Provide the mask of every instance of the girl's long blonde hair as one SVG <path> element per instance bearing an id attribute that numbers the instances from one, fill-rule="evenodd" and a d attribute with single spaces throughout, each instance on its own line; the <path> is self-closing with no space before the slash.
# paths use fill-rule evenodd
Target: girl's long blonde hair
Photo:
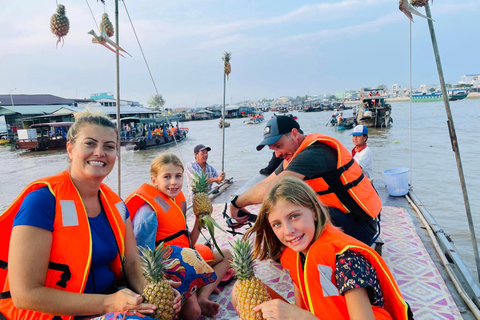
<path id="1" fill-rule="evenodd" d="M 270 258 L 275 260 L 279 258 L 285 246 L 280 241 L 275 234 L 268 220 L 268 217 L 272 210 L 279 201 L 287 201 L 295 205 L 298 205 L 310 209 L 316 217 L 315 222 L 315 226 L 316 230 L 313 242 L 317 240 L 323 231 L 326 224 L 330 224 L 329 214 L 326 208 L 322 205 L 313 189 L 301 180 L 295 177 L 286 177 L 277 182 L 268 192 L 262 203 L 257 219 L 253 227 L 246 232 L 242 240 L 248 240 L 252 234 L 255 239 L 253 250 L 254 257 L 260 260 L 264 260 Z"/>
<path id="2" fill-rule="evenodd" d="M 184 167 L 180 159 L 175 155 L 171 153 L 164 153 L 155 158 L 152 162 L 151 165 L 150 173 L 151 177 L 157 177 L 160 172 L 162 167 L 166 165 L 171 164 L 178 166 L 182 168 L 182 172 L 184 171 Z"/>

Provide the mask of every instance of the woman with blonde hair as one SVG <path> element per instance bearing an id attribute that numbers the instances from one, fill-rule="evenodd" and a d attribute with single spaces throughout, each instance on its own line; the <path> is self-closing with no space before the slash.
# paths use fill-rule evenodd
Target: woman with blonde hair
<path id="1" fill-rule="evenodd" d="M 68 169 L 56 175 L 39 179 L 28 185 L 0 217 L 0 258 L 6 268 L 0 271 L 0 286 L 3 290 L 0 302 L 0 319 L 17 320 L 59 319 L 68 320 L 78 317 L 129 311 L 152 314 L 157 306 L 145 303 L 140 295 L 145 285 L 140 265 L 140 260 L 129 215 L 124 202 L 103 181 L 113 169 L 119 149 L 118 133 L 115 125 L 108 118 L 86 111 L 75 115 L 75 122 L 70 129 L 67 136 Z M 121 281 L 129 286 L 120 290 L 115 286 Z M 180 303 L 178 292 L 175 307 L 179 311 Z"/>

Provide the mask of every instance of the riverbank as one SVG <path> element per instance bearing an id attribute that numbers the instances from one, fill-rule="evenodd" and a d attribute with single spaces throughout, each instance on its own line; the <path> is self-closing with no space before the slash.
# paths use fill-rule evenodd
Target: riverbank
<path id="1" fill-rule="evenodd" d="M 411 99 L 408 97 L 399 97 L 395 98 L 387 98 L 386 101 L 389 102 L 401 102 L 408 101 Z M 480 92 L 472 92 L 468 94 L 468 96 L 464 99 L 480 99 Z M 352 101 L 345 101 L 344 104 L 359 104 L 360 102 L 360 100 L 356 100 Z"/>

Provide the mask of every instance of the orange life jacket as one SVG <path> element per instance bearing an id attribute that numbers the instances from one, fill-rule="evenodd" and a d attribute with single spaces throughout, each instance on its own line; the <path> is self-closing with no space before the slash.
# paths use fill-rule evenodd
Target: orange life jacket
<path id="1" fill-rule="evenodd" d="M 300 254 L 287 247 L 282 254 L 281 259 L 282 266 L 290 271 L 290 276 L 300 292 L 303 308 L 321 319 L 331 320 L 349 319 L 345 297 L 339 293 L 335 276 L 336 262 L 336 257 L 347 250 L 351 250 L 363 255 L 372 265 L 376 270 L 383 295 L 385 304 L 383 308 L 372 306 L 372 310 L 377 320 L 403 320 L 412 319 L 412 315 L 408 305 L 403 298 L 395 281 L 386 264 L 378 253 L 363 243 L 343 233 L 331 225 L 327 225 L 319 239 L 312 244 L 308 251 L 305 261 L 304 268 L 302 268 Z"/>
<path id="2" fill-rule="evenodd" d="M 288 171 L 288 164 L 302 151 L 307 147 L 317 142 L 322 143 L 334 148 L 337 152 L 337 159 L 336 170 L 310 179 L 306 178 L 305 182 L 316 192 L 321 202 L 328 207 L 334 207 L 340 209 L 343 213 L 353 212 L 358 214 L 363 217 L 369 216 L 376 219 L 382 208 L 382 203 L 380 198 L 370 182 L 364 175 L 362 169 L 354 159 L 348 149 L 342 145 L 339 141 L 331 137 L 317 133 L 306 135 L 304 140 L 289 161 L 284 160 L 283 165 L 284 169 Z"/>
<path id="3" fill-rule="evenodd" d="M 185 247 L 191 247 L 185 216 L 186 208 L 186 203 L 184 195 L 182 191 L 172 200 L 157 189 L 149 184 L 145 183 L 135 190 L 125 201 L 131 216 L 132 220 L 138 210 L 144 203 L 148 203 L 154 210 L 158 221 L 158 226 L 155 241 L 156 247 L 162 242 L 166 245 Z M 207 262 L 214 260 L 212 252 L 206 245 L 196 244 L 194 247 Z"/>
<path id="4" fill-rule="evenodd" d="M 44 286 L 62 290 L 79 293 L 83 293 L 87 282 L 92 256 L 92 243 L 89 222 L 82 200 L 67 171 L 64 171 L 56 175 L 40 179 L 28 185 L 0 217 L 0 262 L 7 268 L 8 262 L 8 254 L 10 238 L 14 219 L 25 197 L 31 192 L 43 187 L 47 186 L 55 198 L 56 204 L 55 218 L 53 223 L 52 242 L 49 265 Z M 122 275 L 122 262 L 124 258 L 125 250 L 124 240 L 125 232 L 126 207 L 122 200 L 105 184 L 100 185 L 100 197 L 106 215 L 115 237 L 118 249 L 116 258 L 109 265 L 118 280 Z M 49 315 L 29 310 L 17 309 L 9 296 L 8 270 L 0 269 L 0 287 L 3 291 L 0 303 L 0 320 L 2 315 L 9 320 L 42 320 L 53 319 L 71 320 L 74 316 Z"/>

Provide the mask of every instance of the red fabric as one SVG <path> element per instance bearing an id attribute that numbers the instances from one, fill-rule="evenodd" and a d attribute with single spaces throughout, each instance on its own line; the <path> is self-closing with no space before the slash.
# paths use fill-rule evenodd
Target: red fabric
<path id="1" fill-rule="evenodd" d="M 352 150 L 352 156 L 356 156 L 354 155 L 358 152 L 361 152 L 363 150 L 367 147 L 366 143 L 365 145 L 361 147 L 357 150 L 357 147 L 354 147 Z"/>

